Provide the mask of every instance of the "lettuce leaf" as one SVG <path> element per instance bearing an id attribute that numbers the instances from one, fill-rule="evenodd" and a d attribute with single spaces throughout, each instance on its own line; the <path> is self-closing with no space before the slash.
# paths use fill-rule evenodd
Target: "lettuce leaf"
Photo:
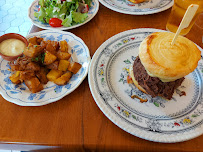
<path id="1" fill-rule="evenodd" d="M 53 7 L 50 7 L 46 8 L 45 12 L 46 10 L 46 14 L 48 17 L 52 17 L 54 13 L 53 12 Z"/>
<path id="2" fill-rule="evenodd" d="M 63 20 L 62 25 L 66 27 L 68 27 L 72 26 L 72 14 L 71 14 Z"/>
<path id="3" fill-rule="evenodd" d="M 39 0 L 39 5 L 42 7 L 44 7 L 44 0 Z"/>
<path id="4" fill-rule="evenodd" d="M 87 13 L 73 12 L 72 10 L 71 14 L 72 14 L 73 21 L 77 23 L 80 23 L 84 22 L 87 17 L 88 17 Z"/>
<path id="5" fill-rule="evenodd" d="M 65 4 L 61 6 L 63 7 L 60 8 L 59 14 L 58 12 L 58 17 L 63 20 L 65 17 L 68 9 L 66 5 Z"/>
<path id="6" fill-rule="evenodd" d="M 46 15 L 45 9 L 42 7 L 41 7 L 39 12 L 35 12 L 34 15 L 34 16 L 38 18 L 39 20 L 40 21 L 44 23 L 45 23 L 45 19 Z"/>

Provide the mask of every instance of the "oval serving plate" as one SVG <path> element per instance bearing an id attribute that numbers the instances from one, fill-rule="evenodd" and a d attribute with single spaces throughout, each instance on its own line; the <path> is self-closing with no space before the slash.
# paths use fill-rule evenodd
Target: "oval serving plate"
<path id="1" fill-rule="evenodd" d="M 82 65 L 81 69 L 77 72 L 79 73 L 73 75 L 68 84 L 63 86 L 59 86 L 50 81 L 45 85 L 43 90 L 37 93 L 31 93 L 24 83 L 19 85 L 15 85 L 10 81 L 9 76 L 11 76 L 11 71 L 7 61 L 1 58 L 0 61 L 0 70 L 1 68 L 0 75 L 1 79 L 0 80 L 0 92 L 4 99 L 5 99 L 10 102 L 23 106 L 39 106 L 48 104 L 56 101 L 71 93 L 73 91 L 80 85 L 86 76 L 88 72 L 88 68 L 91 60 L 89 50 L 87 46 L 85 44 L 80 38 L 69 32 L 58 31 L 50 30 L 43 30 L 43 31 L 35 33 L 30 34 L 25 38 L 28 38 L 36 36 L 44 38 L 46 40 L 58 41 L 65 40 L 67 41 L 69 46 L 70 46 L 69 52 L 71 55 L 71 60 L 78 62 Z"/>
<path id="2" fill-rule="evenodd" d="M 129 68 L 137 56 L 138 54 L 138 49 L 140 44 L 145 37 L 154 32 L 164 31 L 156 29 L 145 28 L 141 29 L 138 29 L 126 31 L 118 34 L 105 41 L 98 49 L 93 56 L 89 70 L 88 79 L 91 91 L 96 103 L 102 112 L 115 124 L 122 129 L 131 134 L 144 139 L 157 142 L 164 142 L 168 143 L 177 142 L 188 140 L 203 134 L 203 57 L 199 62 L 198 67 L 191 73 L 184 78 L 186 78 L 180 87 L 176 89 L 172 99 L 170 101 L 159 97 L 154 98 L 141 92 L 132 84 L 128 84 L 126 80 L 127 78 Z M 142 103 L 136 98 L 132 98 L 133 94 L 147 100 L 147 102 Z M 186 92 L 186 96 L 184 96 L 182 91 Z M 202 52 L 203 50 L 199 47 Z"/>
<path id="3" fill-rule="evenodd" d="M 63 27 L 65 26 L 59 27 L 52 27 L 47 23 L 43 23 L 37 19 L 34 15 L 34 12 L 37 12 L 39 7 L 38 2 L 40 0 L 35 0 L 31 5 L 28 10 L 28 16 L 31 20 L 33 24 L 43 29 L 50 29 L 55 30 L 53 29 L 62 30 L 67 30 L 75 28 L 80 26 L 83 25 L 91 20 L 97 13 L 99 9 L 99 4 L 98 0 L 92 0 L 91 7 L 90 7 L 88 12 L 88 16 L 84 22 L 79 24 L 74 25 L 69 27 Z"/>
<path id="4" fill-rule="evenodd" d="M 139 15 L 144 15 L 157 13 L 165 10 L 173 6 L 174 2 L 173 0 L 150 0 L 146 2 L 138 3 L 140 4 L 135 4 L 131 2 L 128 0 L 99 0 L 102 4 L 108 8 L 117 12 L 124 13 L 124 14 Z"/>

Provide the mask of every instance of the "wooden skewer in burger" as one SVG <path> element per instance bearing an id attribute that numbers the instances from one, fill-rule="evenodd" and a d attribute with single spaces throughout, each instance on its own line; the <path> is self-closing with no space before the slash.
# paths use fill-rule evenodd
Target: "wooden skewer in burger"
<path id="1" fill-rule="evenodd" d="M 153 97 L 160 96 L 170 100 L 171 99 L 175 89 L 181 85 L 183 81 L 185 76 L 194 71 L 198 64 L 198 62 L 201 58 L 201 52 L 193 42 L 186 38 L 182 36 L 177 36 L 176 41 L 173 45 L 171 44 L 173 39 L 175 35 L 174 33 L 164 32 L 157 32 L 153 33 L 144 39 L 140 45 L 139 50 L 139 55 L 135 60 L 133 65 L 130 69 L 129 73 L 133 81 L 137 88 L 143 92 L 152 96 Z"/>

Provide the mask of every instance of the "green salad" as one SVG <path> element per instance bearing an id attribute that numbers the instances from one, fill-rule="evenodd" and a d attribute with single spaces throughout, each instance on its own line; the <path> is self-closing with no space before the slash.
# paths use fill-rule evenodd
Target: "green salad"
<path id="1" fill-rule="evenodd" d="M 69 27 L 79 23 L 83 23 L 88 16 L 87 14 L 89 10 L 89 7 L 91 3 L 91 0 L 39 0 L 39 3 L 40 7 L 37 12 L 34 13 L 34 16 L 38 18 L 39 20 L 40 21 L 44 23 L 48 23 L 53 27 L 60 27 L 62 26 Z"/>

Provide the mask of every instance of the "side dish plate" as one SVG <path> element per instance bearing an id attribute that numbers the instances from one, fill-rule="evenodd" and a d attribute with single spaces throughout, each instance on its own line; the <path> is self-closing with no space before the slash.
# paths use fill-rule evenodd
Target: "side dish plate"
<path id="1" fill-rule="evenodd" d="M 126 31 L 118 34 L 105 41 L 98 49 L 93 56 L 89 70 L 88 79 L 91 91 L 96 103 L 100 109 L 112 122 L 125 131 L 131 134 L 144 139 L 157 142 L 173 143 L 188 140 L 197 137 L 203 133 L 203 61 L 203 57 L 199 62 L 198 66 L 195 71 L 185 77 L 185 79 L 183 83 L 175 92 L 172 100 L 166 100 L 160 97 L 152 98 L 138 90 L 133 84 L 127 84 L 127 77 L 129 69 L 138 54 L 138 49 L 140 44 L 145 37 L 154 32 L 165 31 L 156 29 L 144 28 L 142 29 L 138 29 Z M 148 101 L 141 103 L 139 99 L 131 97 L 135 95 Z M 199 50 L 203 51 L 199 46 Z M 182 93 L 185 92 L 186 96 Z"/>
<path id="2" fill-rule="evenodd" d="M 28 10 L 28 16 L 31 20 L 34 25 L 39 27 L 43 29 L 50 29 L 54 30 L 52 29 L 63 30 L 67 30 L 75 28 L 80 26 L 83 25 L 91 20 L 97 13 L 99 9 L 99 4 L 98 0 L 92 0 L 91 7 L 90 7 L 88 12 L 88 16 L 84 22 L 79 24 L 74 25 L 69 27 L 63 27 L 65 26 L 59 27 L 52 27 L 47 23 L 43 23 L 37 19 L 34 15 L 34 12 L 37 12 L 39 7 L 38 2 L 40 0 L 35 0 L 31 5 Z"/>
<path id="3" fill-rule="evenodd" d="M 45 40 L 49 40 L 56 41 L 66 40 L 71 49 L 68 53 L 71 53 L 71 60 L 78 62 L 83 65 L 82 66 L 82 67 L 77 74 L 73 75 L 71 79 L 68 84 L 63 86 L 59 86 L 53 83 L 54 82 L 49 82 L 45 85 L 43 90 L 37 93 L 31 93 L 24 83 L 19 85 L 15 85 L 10 81 L 9 77 L 12 73 L 10 69 L 9 62 L 1 58 L 0 59 L 0 70 L 1 68 L 0 75 L 1 79 L 0 80 L 0 92 L 4 99 L 5 99 L 10 102 L 23 106 L 39 106 L 48 104 L 56 101 L 71 93 L 73 91 L 80 85 L 86 76 L 88 72 L 88 68 L 91 60 L 89 50 L 87 46 L 85 44 L 80 38 L 69 32 L 58 31 L 48 30 L 44 30 L 44 31 L 33 33 L 27 36 L 27 38 L 33 37 L 36 36 L 44 38 Z"/>
<path id="4" fill-rule="evenodd" d="M 174 1 L 172 0 L 151 0 L 137 4 L 135 4 L 131 2 L 128 0 L 99 0 L 102 4 L 108 8 L 117 12 L 124 13 L 124 14 L 139 15 L 144 15 L 157 13 L 165 10 L 173 6 Z"/>

